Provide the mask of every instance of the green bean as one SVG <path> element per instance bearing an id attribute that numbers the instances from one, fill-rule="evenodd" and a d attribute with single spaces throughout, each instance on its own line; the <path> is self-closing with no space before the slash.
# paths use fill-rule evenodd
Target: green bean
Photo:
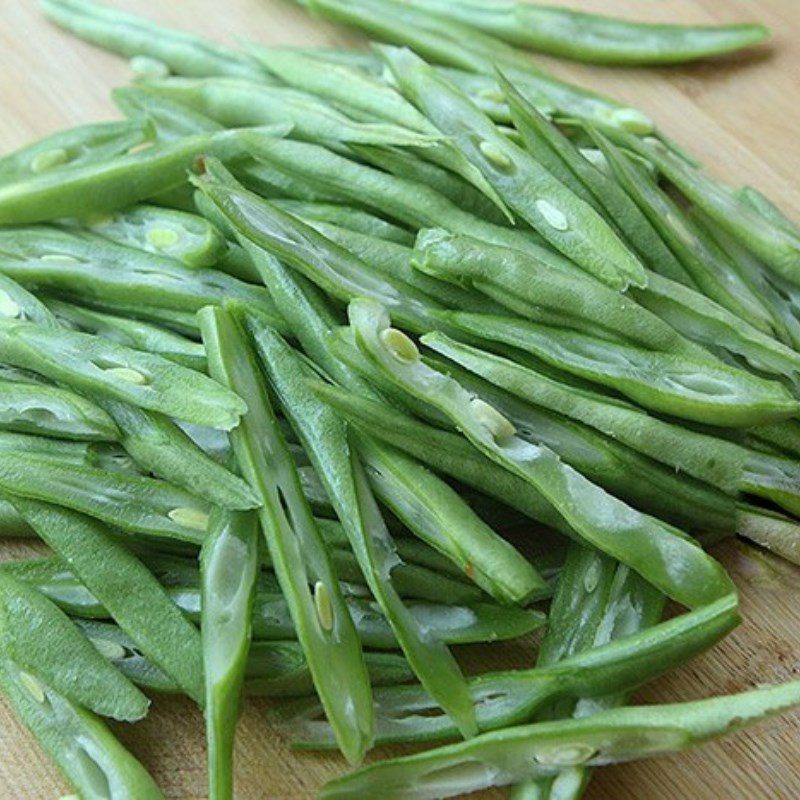
<path id="1" fill-rule="evenodd" d="M 702 210 L 718 225 L 756 254 L 772 269 L 795 286 L 800 285 L 800 232 L 763 215 L 738 199 L 731 190 L 715 182 L 700 171 L 689 166 L 657 141 L 642 145 L 637 139 L 629 140 L 627 136 L 622 136 L 621 141 L 652 161 L 661 173 L 693 203 Z"/>
<path id="2" fill-rule="evenodd" d="M 107 727 L 94 715 L 70 701 L 51 687 L 39 681 L 5 655 L 0 662 L 0 686 L 19 716 L 73 787 L 88 800 L 164 800 L 164 796 L 144 768 L 113 736 Z"/>
<path id="3" fill-rule="evenodd" d="M 147 56 L 163 63 L 174 72 L 190 76 L 227 75 L 266 79 L 262 70 L 247 57 L 233 50 L 186 33 L 156 25 L 136 15 L 123 13 L 117 9 L 111 9 L 87 0 L 42 0 L 41 5 L 44 12 L 53 22 L 86 40 L 126 57 Z"/>
<path id="4" fill-rule="evenodd" d="M 665 598 L 629 569 L 598 553 L 573 544 L 561 573 L 550 612 L 550 624 L 539 651 L 536 666 L 546 667 L 577 654 L 638 633 L 660 622 Z M 563 800 L 579 800 L 590 778 L 590 771 L 576 766 L 545 780 L 528 782 L 515 787 L 511 800 L 524 800 L 528 795 L 550 798 L 563 796 Z M 625 704 L 629 692 L 606 694 L 600 697 L 573 699 L 555 703 L 537 714 L 537 720 L 568 718 L 577 718 Z M 731 624 L 735 624 L 735 601 Z"/>
<path id="5" fill-rule="evenodd" d="M 56 171 L 68 165 L 88 164 L 124 154 L 132 148 L 151 139 L 153 134 L 151 123 L 140 117 L 131 120 L 83 125 L 58 132 L 19 149 L 0 158 L 0 182 L 7 183 L 18 181 L 47 172 Z"/>
<path id="6" fill-rule="evenodd" d="M 643 263 L 660 274 L 691 285 L 691 281 L 685 269 L 641 210 L 617 181 L 590 162 L 572 142 L 544 117 L 516 86 L 500 74 L 497 90 L 507 98 L 515 126 L 520 132 L 528 150 L 568 187 L 597 210 L 622 233 Z"/>
<path id="7" fill-rule="evenodd" d="M 120 443 L 135 461 L 147 471 L 219 506 L 230 509 L 245 509 L 258 507 L 259 501 L 252 489 L 238 476 L 232 473 L 197 447 L 185 433 L 167 417 L 123 403 L 105 400 L 100 405 L 109 413 L 121 431 Z"/>
<path id="8" fill-rule="evenodd" d="M 326 800 L 366 797 L 378 792 L 388 796 L 415 798 L 419 800 L 447 797 L 536 777 L 546 777 L 563 768 L 574 766 L 585 767 L 627 761 L 685 749 L 791 709 L 800 703 L 800 680 L 781 685 L 764 687 L 739 694 L 688 703 L 615 709 L 578 720 L 547 722 L 490 733 L 447 747 L 382 762 L 327 784 L 320 796 Z"/>
<path id="9" fill-rule="evenodd" d="M 427 330 L 437 325 L 429 313 L 439 307 L 436 302 L 399 280 L 377 274 L 356 256 L 334 244 L 297 218 L 283 212 L 269 202 L 244 189 L 215 163 L 208 161 L 206 176 L 198 181 L 199 188 L 222 210 L 238 232 L 300 272 L 333 296 L 345 301 L 357 296 L 369 296 L 379 298 L 403 321 L 415 330 Z"/>
<path id="10" fill-rule="evenodd" d="M 187 266 L 200 268 L 213 266 L 226 248 L 222 234 L 206 220 L 196 215 L 155 206 L 141 204 L 117 213 L 96 219 L 83 219 L 83 224 L 94 233 L 117 243 L 177 259 Z"/>
<path id="11" fill-rule="evenodd" d="M 233 78 L 180 79 L 171 78 L 159 81 L 147 81 L 143 85 L 148 92 L 179 102 L 229 128 L 283 124 L 292 124 L 292 136 L 317 143 L 335 142 L 429 147 L 443 137 L 435 130 L 424 133 L 399 125 L 379 121 L 359 122 L 350 118 L 315 95 L 282 86 L 272 86 L 259 82 Z"/>
<path id="12" fill-rule="evenodd" d="M 0 318 L 11 319 L 18 319 L 33 322 L 43 326 L 58 327 L 58 321 L 45 304 L 15 281 L 4 274 L 0 274 Z"/>
<path id="13" fill-rule="evenodd" d="M 158 141 L 169 141 L 203 133 L 216 133 L 225 129 L 222 125 L 182 104 L 159 97 L 139 86 L 135 85 L 114 88 L 111 93 L 111 98 L 119 110 L 130 119 L 146 118 L 155 128 L 155 136 Z"/>
<path id="14" fill-rule="evenodd" d="M 761 301 L 749 289 L 746 284 L 730 267 L 724 258 L 706 239 L 701 238 L 676 203 L 652 181 L 646 177 L 631 159 L 599 131 L 592 129 L 591 134 L 611 166 L 616 178 L 641 209 L 677 257 L 700 291 L 761 331 L 769 334 L 771 330 L 771 317 Z M 667 275 L 674 279 L 676 275 Z"/>
<path id="15" fill-rule="evenodd" d="M 429 187 L 405 180 L 351 160 L 316 145 L 258 135 L 250 130 L 241 133 L 256 160 L 270 167 L 270 173 L 283 174 L 293 181 L 312 188 L 337 202 L 348 202 L 366 206 L 376 212 L 391 217 L 413 228 L 438 226 L 456 232 L 466 233 L 480 239 L 528 251 L 557 263 L 564 263 L 563 257 L 537 244 L 533 231 L 517 231 L 482 220 L 466 212 Z"/>
<path id="16" fill-rule="evenodd" d="M 0 645 L 5 658 L 13 659 L 16 664 L 72 701 L 98 714 L 119 720 L 134 721 L 141 719 L 147 714 L 149 701 L 132 683 L 107 662 L 83 636 L 60 609 L 30 586 L 5 573 L 0 573 Z"/>
<path id="17" fill-rule="evenodd" d="M 13 497 L 12 502 L 26 520 L 69 566 L 125 632 L 134 640 L 145 655 L 179 684 L 184 692 L 200 704 L 203 699 L 203 668 L 199 632 L 185 620 L 148 569 L 132 554 L 108 535 L 107 529 L 100 523 L 75 512 L 45 503 Z"/>
<path id="18" fill-rule="evenodd" d="M 308 506 L 304 499 L 292 459 L 282 435 L 247 340 L 229 313 L 208 307 L 200 315 L 211 373 L 245 396 L 249 408 L 241 424 L 231 435 L 233 451 L 243 475 L 252 485 L 263 504 L 259 514 L 271 557 L 319 693 L 339 740 L 342 753 L 352 762 L 359 762 L 372 740 L 371 694 L 358 636 L 341 593 L 326 550 Z"/>
<path id="19" fill-rule="evenodd" d="M 385 0 L 300 0 L 314 13 L 360 28 L 380 40 L 411 48 L 429 61 L 494 76 L 497 66 L 515 80 L 520 79 L 542 99 L 542 106 L 553 106 L 562 114 L 598 120 L 623 127 L 637 133 L 651 133 L 654 123 L 642 112 L 561 80 L 542 69 L 526 56 L 499 40 L 468 27 L 421 12 L 405 3 L 396 3 Z"/>
<path id="20" fill-rule="evenodd" d="M 283 211 L 305 220 L 310 224 L 318 222 L 332 225 L 398 245 L 408 246 L 413 244 L 415 236 L 411 232 L 380 217 L 353 207 L 334 204 L 304 202 L 300 201 L 275 199 L 271 202 Z"/>
<path id="21" fill-rule="evenodd" d="M 109 472 L 86 465 L 69 464 L 40 454 L 16 452 L 5 454 L 0 462 L 0 489 L 13 495 L 55 503 L 95 517 L 124 530 L 196 543 L 202 542 L 207 521 L 207 505 L 204 501 L 163 481 L 116 472 Z"/>
<path id="22" fill-rule="evenodd" d="M 444 133 L 451 135 L 456 145 L 482 172 L 506 203 L 556 249 L 587 271 L 615 288 L 624 289 L 630 284 L 642 286 L 646 284 L 643 266 L 595 210 L 572 192 L 526 152 L 501 135 L 492 122 L 469 101 L 459 90 L 412 53 L 394 48 L 382 48 L 382 53 L 402 91 L 420 107 Z"/>
<path id="23" fill-rule="evenodd" d="M 62 324 L 86 332 L 98 335 L 125 346 L 159 355 L 183 366 L 203 372 L 206 366 L 205 353 L 201 344 L 163 328 L 145 322 L 103 313 L 58 300 L 45 298 L 48 306 Z"/>
<path id="24" fill-rule="evenodd" d="M 747 186 L 734 191 L 735 198 L 747 205 L 771 223 L 783 228 L 796 235 L 800 235 L 800 227 L 785 215 L 781 209 L 756 188 Z"/>
<path id="25" fill-rule="evenodd" d="M 663 454 L 660 462 L 624 444 L 625 435 L 618 437 L 605 434 L 524 401 L 492 383 L 449 362 L 427 359 L 427 363 L 452 376 L 467 389 L 488 402 L 513 423 L 520 437 L 533 443 L 548 446 L 565 462 L 614 495 L 645 512 L 692 531 L 717 531 L 731 533 L 735 528 L 736 507 L 732 494 L 743 488 L 742 481 L 726 495 L 722 489 L 678 471 Z M 697 451 L 710 458 L 711 447 L 702 439 L 693 443 Z M 731 448 L 742 464 L 747 455 Z M 681 458 L 681 449 L 675 440 L 671 447 Z M 643 433 L 643 438 L 654 443 L 658 438 L 657 434 L 651 437 Z M 668 436 L 670 431 L 662 428 L 663 435 Z M 641 420 L 643 430 L 648 420 Z"/>
<path id="26" fill-rule="evenodd" d="M 746 427 L 788 418 L 796 414 L 796 402 L 784 386 L 723 363 L 685 354 L 659 353 L 630 345 L 610 342 L 575 332 L 507 317 L 449 311 L 436 313 L 442 322 L 472 336 L 518 348 L 551 366 L 618 391 L 648 409 L 691 420 L 724 427 Z"/>
<path id="27" fill-rule="evenodd" d="M 253 316 L 248 316 L 246 323 L 270 382 L 327 491 L 371 591 L 402 647 L 404 654 L 420 680 L 452 717 L 465 736 L 475 733 L 472 708 L 466 693 L 466 683 L 454 658 L 443 644 L 416 623 L 392 584 L 392 569 L 400 564 L 393 543 L 368 484 L 366 475 L 349 442 L 346 427 L 333 411 L 325 406 L 302 382 L 313 374 L 276 333 Z"/>
<path id="28" fill-rule="evenodd" d="M 705 26 L 649 24 L 571 10 L 517 2 L 496 3 L 473 0 L 456 6 L 444 0 L 411 0 L 408 5 L 484 32 L 515 45 L 558 56 L 595 63 L 632 65 L 647 64 L 675 64 L 728 53 L 763 42 L 770 34 L 763 25 L 747 24 Z"/>
<path id="29" fill-rule="evenodd" d="M 89 463 L 91 458 L 89 445 L 85 442 L 69 441 L 2 431 L 0 435 L 0 453 L 17 453 L 39 455 L 65 463 L 84 464 Z"/>
<path id="30" fill-rule="evenodd" d="M 529 443 L 516 436 L 512 425 L 486 402 L 474 397 L 455 381 L 423 364 L 413 342 L 403 334 L 391 328 L 387 313 L 375 302 L 361 299 L 350 303 L 349 314 L 359 347 L 398 386 L 430 403 L 448 416 L 482 453 L 540 490 L 557 509 L 578 536 L 631 567 L 669 596 L 691 607 L 711 602 L 729 591 L 729 579 L 721 567 L 681 533 L 626 506 L 564 464 L 548 449 Z M 663 557 L 663 548 L 670 550 L 668 560 Z"/>
<path id="31" fill-rule="evenodd" d="M 0 225 L 20 224 L 72 217 L 79 211 L 82 216 L 115 211 L 185 184 L 186 174 L 200 155 L 236 156 L 241 153 L 239 131 L 223 131 L 216 134 L 200 134 L 172 141 L 156 143 L 138 151 L 95 162 L 80 163 L 35 175 L 0 187 Z M 271 132 L 282 136 L 286 131 L 285 126 L 279 126 Z"/>
<path id="32" fill-rule="evenodd" d="M 209 795 L 214 800 L 226 800 L 233 797 L 233 744 L 239 710 L 239 699 L 245 677 L 250 638 L 252 605 L 258 569 L 258 517 L 254 512 L 218 512 L 213 515 L 201 555 L 202 599 L 201 630 L 205 679 L 205 706 Z"/>
<path id="33" fill-rule="evenodd" d="M 791 563 L 800 565 L 800 529 L 795 521 L 768 510 L 746 506 L 740 513 L 737 534 L 787 560 Z"/>
<path id="34" fill-rule="evenodd" d="M 441 230 L 424 230 L 419 233 L 411 261 L 415 268 L 431 276 L 477 290 L 530 320 L 572 329 L 607 339 L 627 341 L 655 351 L 682 352 L 696 356 L 700 353 L 673 329 L 652 313 L 616 291 L 578 270 L 561 270 L 540 262 L 522 252 L 476 240 L 468 236 L 453 235 Z"/>
<path id="35" fill-rule="evenodd" d="M 629 630 L 628 634 L 597 647 L 572 654 L 558 662 L 524 670 L 488 673 L 472 678 L 470 684 L 482 733 L 524 723 L 549 703 L 585 697 L 599 700 L 611 693 L 628 691 L 652 679 L 710 647 L 726 635 L 738 622 L 736 598 L 730 595 L 700 609 L 640 631 Z M 386 687 L 375 692 L 378 743 L 435 741 L 457 736 L 457 730 L 420 686 Z M 285 726 L 294 734 L 295 744 L 305 747 L 331 747 L 332 741 L 330 729 L 320 718 L 318 702 L 311 699 L 289 704 L 283 714 Z M 607 595 L 608 585 L 599 588 L 594 598 L 599 604 Z M 580 613 L 591 614 L 586 607 Z M 596 574 L 598 582 L 605 576 Z"/>
<path id="36" fill-rule="evenodd" d="M 20 283 L 74 298 L 78 303 L 139 308 L 139 314 L 158 315 L 160 309 L 168 311 L 167 320 L 177 311 L 194 313 L 206 305 L 222 303 L 227 299 L 239 299 L 266 309 L 277 316 L 265 290 L 242 282 L 213 270 L 189 269 L 172 259 L 142 252 L 90 235 L 80 236 L 53 228 L 31 227 L 0 231 L 0 271 Z"/>
<path id="37" fill-rule="evenodd" d="M 30 323 L 0 319 L 0 358 L 7 363 L 22 366 L 80 391 L 126 402 L 189 422 L 227 429 L 233 428 L 246 408 L 243 401 L 227 389 L 200 373 L 177 365 L 158 356 L 131 349 L 94 336 L 62 329 L 57 331 Z"/>

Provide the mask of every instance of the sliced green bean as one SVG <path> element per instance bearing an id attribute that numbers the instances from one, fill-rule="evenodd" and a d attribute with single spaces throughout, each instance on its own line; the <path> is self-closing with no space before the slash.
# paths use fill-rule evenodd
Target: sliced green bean
<path id="1" fill-rule="evenodd" d="M 244 55 L 223 46 L 184 32 L 156 25 L 137 15 L 130 14 L 85 0 L 42 0 L 41 7 L 50 20 L 78 36 L 102 47 L 127 57 L 147 56 L 163 63 L 176 73 L 193 76 L 227 75 L 266 79 L 261 69 Z"/>
<path id="2" fill-rule="evenodd" d="M 782 685 L 769 686 L 743 693 L 688 703 L 615 709 L 577 720 L 542 723 L 486 734 L 471 740 L 435 750 L 382 762 L 327 784 L 320 796 L 326 800 L 356 799 L 376 793 L 433 800 L 536 777 L 552 775 L 554 771 L 572 766 L 586 767 L 633 760 L 685 749 L 758 722 L 769 716 L 788 711 L 800 703 L 800 681 L 793 681 Z"/>
<path id="3" fill-rule="evenodd" d="M 206 366 L 205 353 L 202 345 L 176 333 L 148 323 L 92 310 L 58 300 L 46 298 L 47 305 L 60 322 L 82 331 L 98 335 L 125 346 L 159 355 L 183 366 L 203 372 Z"/>
<path id="4" fill-rule="evenodd" d="M 58 504 L 92 516 L 125 530 L 196 543 L 201 542 L 205 534 L 208 515 L 206 502 L 163 481 L 116 472 L 109 472 L 86 465 L 68 464 L 37 453 L 5 453 L 0 462 L 0 489 L 17 497 L 24 497 Z"/>
<path id="5" fill-rule="evenodd" d="M 756 188 L 747 186 L 734 191 L 736 197 L 773 224 L 785 228 L 796 235 L 800 235 L 800 226 L 789 218 L 785 214 L 778 206 Z"/>
<path id="6" fill-rule="evenodd" d="M 30 586 L 6 573 L 0 573 L 0 641 L 4 657 L 11 659 L 19 666 L 72 701 L 100 715 L 131 722 L 141 719 L 147 714 L 149 701 L 131 682 L 105 660 L 58 607 Z"/>
<path id="7" fill-rule="evenodd" d="M 164 796 L 144 768 L 113 736 L 107 727 L 95 716 L 32 676 L 5 655 L 0 663 L 0 686 L 19 716 L 73 787 L 87 800 L 164 800 Z"/>
<path id="8" fill-rule="evenodd" d="M 168 418 L 124 403 L 105 400 L 100 405 L 111 415 L 121 431 L 120 443 L 136 462 L 147 471 L 219 506 L 230 509 L 245 509 L 257 507 L 260 501 L 251 488 L 239 476 L 235 475 L 196 446 L 184 432 Z"/>
<path id="9" fill-rule="evenodd" d="M 99 219 L 83 220 L 84 225 L 98 235 L 121 244 L 177 259 L 188 266 L 200 268 L 214 266 L 226 248 L 224 238 L 220 232 L 206 220 L 194 214 L 142 204 Z"/>
<path id="10" fill-rule="evenodd" d="M 25 320 L 45 326 L 55 327 L 59 324 L 54 315 L 48 310 L 47 306 L 16 282 L 4 274 L 0 274 L 0 318 Z"/>
<path id="11" fill-rule="evenodd" d="M 132 349 L 88 334 L 70 331 L 49 329 L 32 323 L 0 319 L 0 358 L 7 363 L 31 369 L 48 378 L 80 391 L 126 402 L 196 424 L 227 429 L 234 427 L 246 409 L 244 402 L 229 390 L 201 373 L 177 365 L 159 356 Z"/>
<path id="12" fill-rule="evenodd" d="M 206 308 L 200 315 L 211 373 L 247 397 L 248 411 L 239 427 L 231 435 L 233 451 L 243 475 L 252 485 L 263 504 L 259 514 L 271 557 L 319 693 L 339 740 L 343 755 L 356 764 L 372 742 L 371 692 L 358 636 L 343 598 L 326 550 L 302 492 L 292 458 L 284 440 L 247 341 L 230 314 L 221 309 Z"/>
<path id="13" fill-rule="evenodd" d="M 721 567 L 681 533 L 626 506 L 561 462 L 552 451 L 525 441 L 516 436 L 512 425 L 487 403 L 473 396 L 453 380 L 422 363 L 415 345 L 403 334 L 390 327 L 389 315 L 374 301 L 358 300 L 350 303 L 349 314 L 359 347 L 399 387 L 429 402 L 451 418 L 476 447 L 499 464 L 538 488 L 553 504 L 578 536 L 631 567 L 669 596 L 691 607 L 711 602 L 730 591 L 729 579 Z"/>
<path id="14" fill-rule="evenodd" d="M 513 2 L 497 3 L 473 0 L 455 5 L 445 0 L 409 0 L 411 6 L 479 30 L 515 45 L 554 55 L 593 63 L 635 65 L 646 64 L 676 64 L 728 53 L 763 42 L 770 34 L 763 25 L 745 24 L 706 26 L 651 24 L 541 5 Z"/>
<path id="15" fill-rule="evenodd" d="M 9 183 L 21 180 L 70 165 L 86 164 L 123 154 L 153 137 L 152 125 L 145 119 L 140 117 L 131 120 L 83 125 L 58 132 L 19 149 L 0 158 L 0 182 Z"/>
<path id="16" fill-rule="evenodd" d="M 231 513 L 219 511 L 212 516 L 208 535 L 201 554 L 202 598 L 201 631 L 205 680 L 205 704 L 209 797 L 215 800 L 230 800 L 233 796 L 233 744 L 239 710 L 239 700 L 245 677 L 250 640 L 252 605 L 258 569 L 258 516 L 252 512 Z"/>
<path id="17" fill-rule="evenodd" d="M 409 662 L 422 683 L 449 713 L 465 736 L 475 733 L 471 703 L 466 696 L 466 683 L 454 658 L 443 644 L 416 623 L 392 584 L 392 569 L 400 564 L 391 536 L 386 528 L 362 467 L 352 450 L 345 426 L 332 410 L 328 408 L 304 385 L 303 380 L 314 376 L 314 372 L 303 364 L 274 331 L 254 317 L 248 316 L 247 325 L 270 381 L 327 491 L 360 565 L 368 586 L 390 624 Z"/>
<path id="18" fill-rule="evenodd" d="M 137 644 L 146 656 L 175 680 L 186 694 L 200 704 L 203 700 L 203 667 L 199 632 L 181 614 L 171 601 L 162 587 L 140 560 L 109 536 L 105 526 L 76 512 L 45 503 L 13 497 L 14 505 L 32 527 L 64 560 L 119 625 Z"/>
<path id="19" fill-rule="evenodd" d="M 641 286 L 646 284 L 643 266 L 592 207 L 579 198 L 526 152 L 501 135 L 490 119 L 483 114 L 456 88 L 410 51 L 383 47 L 382 53 L 402 91 L 422 109 L 444 133 L 452 136 L 457 147 L 476 165 L 512 210 L 533 227 L 549 243 L 584 269 L 615 288 L 624 289 L 630 284 Z"/>
<path id="20" fill-rule="evenodd" d="M 687 354 L 659 353 L 625 344 L 610 342 L 575 332 L 507 317 L 449 311 L 437 315 L 446 323 L 472 336 L 518 348 L 555 368 L 621 392 L 646 408 L 686 419 L 724 427 L 745 427 L 789 418 L 796 414 L 797 403 L 783 384 L 759 377 L 736 367 Z"/>

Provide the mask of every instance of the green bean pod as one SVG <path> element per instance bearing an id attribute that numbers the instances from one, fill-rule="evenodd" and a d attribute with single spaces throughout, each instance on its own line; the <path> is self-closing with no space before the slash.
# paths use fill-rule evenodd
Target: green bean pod
<path id="1" fill-rule="evenodd" d="M 516 436 L 513 426 L 488 404 L 473 396 L 453 380 L 421 363 L 415 344 L 406 336 L 392 328 L 385 310 L 372 301 L 358 300 L 350 304 L 349 313 L 359 347 L 385 375 L 406 391 L 431 403 L 450 417 L 475 446 L 496 462 L 538 488 L 558 510 L 577 535 L 631 567 L 669 596 L 691 607 L 709 603 L 730 591 L 729 578 L 718 564 L 681 533 L 626 506 L 561 462 L 552 451 L 525 441 Z M 670 552 L 664 557 L 664 547 Z"/>
<path id="2" fill-rule="evenodd" d="M 91 335 L 71 331 L 49 329 L 32 323 L 0 319 L 0 358 L 7 363 L 23 367 L 81 392 L 123 401 L 185 421 L 225 429 L 233 428 L 246 408 L 244 402 L 232 392 L 201 373 L 177 365 L 159 356 L 132 349 Z"/>
<path id="3" fill-rule="evenodd" d="M 455 5 L 445 0 L 410 0 L 410 6 L 446 18 L 496 37 L 511 44 L 558 56 L 592 63 L 629 65 L 676 64 L 733 52 L 763 42 L 770 34 L 763 25 L 746 24 L 707 26 L 649 24 L 548 6 L 509 1 L 501 3 L 472 0 Z"/>
<path id="4" fill-rule="evenodd" d="M 117 623 L 137 644 L 145 655 L 174 679 L 188 696 L 202 705 L 204 693 L 200 633 L 183 616 L 170 600 L 163 588 L 139 559 L 109 536 L 106 528 L 100 523 L 75 512 L 45 503 L 13 497 L 12 502 L 26 520 L 69 566 Z"/>
<path id="5" fill-rule="evenodd" d="M 24 320 L 51 327 L 57 327 L 59 323 L 44 303 L 35 296 L 5 274 L 0 274 L 0 318 Z"/>
<path id="6" fill-rule="evenodd" d="M 192 76 L 227 75 L 267 80 L 263 71 L 247 57 L 231 49 L 190 34 L 156 25 L 139 16 L 125 13 L 85 0 L 42 0 L 41 5 L 44 12 L 52 21 L 83 39 L 126 57 L 146 56 L 162 63 L 176 73 Z"/>
<path id="7" fill-rule="evenodd" d="M 21 668 L 11 659 L 5 656 L 0 663 L 0 686 L 19 716 L 71 785 L 87 800 L 164 800 L 164 795 L 139 761 L 120 745 L 106 726 L 90 712 L 71 701 Z"/>
<path id="8" fill-rule="evenodd" d="M 319 693 L 337 733 L 343 754 L 353 763 L 359 762 L 372 740 L 371 692 L 359 640 L 323 542 L 302 492 L 293 461 L 283 437 L 249 344 L 233 317 L 224 310 L 208 307 L 200 315 L 211 372 L 233 390 L 242 392 L 247 397 L 248 411 L 239 427 L 230 435 L 233 451 L 242 474 L 250 482 L 263 504 L 259 514 L 271 557 Z"/>
<path id="9" fill-rule="evenodd" d="M 546 777 L 565 767 L 587 767 L 634 760 L 686 749 L 792 709 L 800 703 L 800 680 L 780 685 L 767 686 L 747 692 L 694 702 L 615 709 L 578 720 L 546 722 L 485 734 L 474 739 L 434 750 L 381 762 L 327 784 L 320 796 L 326 800 L 356 800 L 374 793 L 434 800 L 537 777 Z"/>
<path id="10" fill-rule="evenodd" d="M 201 552 L 202 607 L 201 628 L 205 682 L 205 706 L 209 795 L 214 800 L 230 800 L 233 796 L 233 747 L 241 692 L 244 681 L 250 641 L 252 605 L 258 569 L 258 516 L 251 512 L 232 513 L 219 511 L 212 517 L 208 536 Z"/>
<path id="11" fill-rule="evenodd" d="M 208 507 L 206 502 L 163 481 L 116 472 L 110 472 L 89 466 L 66 463 L 41 454 L 17 452 L 6 453 L 0 461 L 0 489 L 16 497 L 33 499 L 57 504 L 89 515 L 127 531 L 197 543 L 203 540 L 208 519 Z"/>
<path id="12" fill-rule="evenodd" d="M 11 659 L 22 669 L 74 702 L 100 715 L 131 722 L 142 719 L 147 713 L 150 702 L 133 684 L 106 661 L 85 639 L 63 611 L 29 585 L 5 573 L 0 573 L 0 644 L 4 657 Z"/>

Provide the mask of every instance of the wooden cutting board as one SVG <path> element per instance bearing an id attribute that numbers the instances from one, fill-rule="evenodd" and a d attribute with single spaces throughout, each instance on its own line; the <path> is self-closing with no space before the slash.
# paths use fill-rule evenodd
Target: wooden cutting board
<path id="1" fill-rule="evenodd" d="M 651 113 L 665 131 L 701 159 L 712 173 L 734 184 L 753 183 L 800 219 L 800 4 L 792 0 L 572 0 L 583 9 L 654 21 L 731 22 L 760 19 L 776 32 L 772 46 L 747 55 L 689 67 L 654 70 L 625 70 L 555 63 L 555 71 L 627 101 Z M 113 118 L 109 89 L 130 79 L 126 62 L 79 42 L 46 23 L 31 0 L 0 0 L 0 151 L 6 151 L 55 130 L 74 124 Z M 800 675 L 800 570 L 730 541 L 715 552 L 731 572 L 741 591 L 744 622 L 722 645 L 638 693 L 639 703 L 672 702 L 743 690 L 763 682 L 784 681 Z M 586 796 L 592 800 L 791 800 L 800 796 L 800 714 L 794 714 L 685 755 L 600 770 Z M 114 5 L 226 42 L 249 39 L 272 43 L 314 45 L 344 45 L 361 42 L 358 36 L 312 19 L 286 0 L 185 0 L 169 3 L 152 0 L 114 0 Z M 237 797 L 243 800 L 307 800 L 325 780 L 346 769 L 338 757 L 291 753 L 270 722 L 268 702 L 247 702 L 237 744 Z M 173 698 L 157 699 L 149 718 L 136 726 L 114 725 L 117 735 L 152 771 L 170 799 L 205 798 L 204 752 L 201 714 L 188 702 Z M 0 699 L 0 800 L 52 800 L 68 792 L 67 786 L 5 704 Z M 484 669 L 531 663 L 534 655 L 518 644 L 491 646 L 479 656 Z M 0 543 L 0 558 L 18 558 L 34 554 L 25 543 Z M 500 791 L 484 793 L 481 798 L 503 798 Z"/>

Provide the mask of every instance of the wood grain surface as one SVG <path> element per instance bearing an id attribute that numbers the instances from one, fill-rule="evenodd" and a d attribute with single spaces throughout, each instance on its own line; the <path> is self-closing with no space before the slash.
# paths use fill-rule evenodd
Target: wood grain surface
<path id="1" fill-rule="evenodd" d="M 760 19 L 776 33 L 770 46 L 746 55 L 693 66 L 652 70 L 602 68 L 552 62 L 555 71 L 627 101 L 651 113 L 666 132 L 700 158 L 713 174 L 734 184 L 751 183 L 782 204 L 787 211 L 800 219 L 800 139 L 800 3 L 794 0 L 572 0 L 583 9 L 654 21 L 731 22 Z M 31 0 L 0 0 L 0 152 L 72 124 L 114 118 L 108 90 L 129 80 L 127 63 L 78 41 L 45 22 Z M 800 570 L 731 541 L 717 548 L 716 554 L 730 570 L 741 592 L 744 623 L 720 646 L 638 693 L 638 702 L 649 703 L 696 699 L 800 676 Z M 586 796 L 590 800 L 790 800 L 800 797 L 800 714 L 795 714 L 688 754 L 599 770 Z M 286 0 L 113 0 L 114 5 L 232 44 L 238 39 L 311 45 L 359 43 L 360 37 L 312 19 Z M 271 722 L 269 702 L 247 702 L 237 741 L 237 799 L 307 800 L 323 782 L 346 768 L 338 757 L 291 753 Z M 135 726 L 114 725 L 116 733 L 153 773 L 168 797 L 177 800 L 206 797 L 202 716 L 187 700 L 164 698 L 156 700 L 150 717 Z M 69 789 L 5 704 L 0 699 L 0 800 L 54 800 Z M 520 643 L 468 651 L 466 659 L 485 668 L 530 664 L 534 655 Z M 33 553 L 26 543 L 0 543 L 0 558 L 19 558 Z M 473 796 L 484 800 L 506 796 L 502 791 Z"/>

